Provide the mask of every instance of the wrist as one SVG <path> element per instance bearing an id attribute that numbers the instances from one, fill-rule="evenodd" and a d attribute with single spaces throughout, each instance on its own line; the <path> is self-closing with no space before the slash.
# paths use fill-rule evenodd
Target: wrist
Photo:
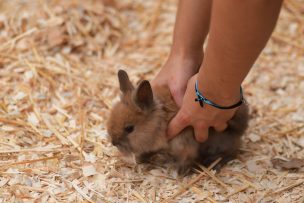
<path id="1" fill-rule="evenodd" d="M 183 61 L 185 62 L 198 64 L 197 67 L 198 65 L 197 70 L 201 64 L 203 59 L 203 51 L 201 50 L 194 50 L 183 48 L 172 48 L 172 52 L 171 50 L 169 57 L 169 61 L 170 59 L 172 60 Z"/>
<path id="2" fill-rule="evenodd" d="M 231 84 L 223 82 L 219 80 L 213 79 L 215 80 L 210 80 L 210 77 L 209 79 L 204 77 L 197 77 L 198 85 L 198 90 L 202 93 L 205 98 L 219 105 L 224 106 L 229 106 L 238 102 L 241 98 L 240 85 Z"/>

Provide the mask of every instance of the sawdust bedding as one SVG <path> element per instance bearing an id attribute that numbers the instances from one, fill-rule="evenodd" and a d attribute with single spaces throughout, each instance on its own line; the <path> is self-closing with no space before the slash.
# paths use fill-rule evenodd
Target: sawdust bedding
<path id="1" fill-rule="evenodd" d="M 164 62 L 170 49 L 172 34 L 177 4 L 172 0 L 142 1 L 138 0 L 110 1 L 89 0 L 84 3 L 80 0 L 60 1 L 1 0 L 0 5 L 0 191 L 0 202 L 252 202 L 304 202 L 304 172 L 303 168 L 304 148 L 304 42 L 304 0 L 289 0 L 285 1 L 276 30 L 245 82 L 244 86 L 246 97 L 250 105 L 251 113 L 250 126 L 244 137 L 240 155 L 217 173 L 211 167 L 202 169 L 187 177 L 180 179 L 169 165 L 151 164 L 134 165 L 123 160 L 107 140 L 105 122 L 110 108 L 117 98 L 118 91 L 116 77 L 117 69 L 122 68 L 128 71 L 134 81 L 145 78 L 150 79 L 154 76 Z"/>

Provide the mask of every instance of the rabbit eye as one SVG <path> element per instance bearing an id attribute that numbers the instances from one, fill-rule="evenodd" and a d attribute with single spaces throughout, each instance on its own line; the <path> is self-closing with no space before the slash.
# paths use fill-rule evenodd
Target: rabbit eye
<path id="1" fill-rule="evenodd" d="M 125 127 L 124 130 L 125 132 L 129 134 L 129 133 L 133 132 L 134 128 L 134 126 L 133 125 L 129 125 Z"/>

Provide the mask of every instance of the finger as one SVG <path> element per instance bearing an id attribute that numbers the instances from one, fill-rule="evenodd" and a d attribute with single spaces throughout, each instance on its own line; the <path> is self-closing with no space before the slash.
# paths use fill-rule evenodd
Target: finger
<path id="1" fill-rule="evenodd" d="M 227 123 L 220 123 L 222 124 L 215 125 L 214 128 L 216 131 L 221 132 L 225 130 L 228 126 Z"/>
<path id="2" fill-rule="evenodd" d="M 208 138 L 209 127 L 206 127 L 206 125 L 199 124 L 195 126 L 194 125 L 194 129 L 195 137 L 197 141 L 203 143 L 201 142 L 205 142 Z"/>
<path id="3" fill-rule="evenodd" d="M 167 135 L 168 139 L 172 139 L 174 137 L 180 132 L 187 126 L 189 125 L 190 119 L 190 118 L 186 112 L 181 109 L 177 114 L 170 122 L 168 126 L 167 133 Z"/>

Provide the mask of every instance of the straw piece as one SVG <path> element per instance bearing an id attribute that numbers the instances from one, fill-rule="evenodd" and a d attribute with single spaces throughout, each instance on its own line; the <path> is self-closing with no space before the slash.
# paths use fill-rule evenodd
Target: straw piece
<path id="1" fill-rule="evenodd" d="M 227 190 L 228 186 L 228 185 L 223 182 L 211 173 L 210 172 L 208 169 L 201 165 L 198 166 L 208 175 L 216 182 L 222 186 Z"/>
<path id="2" fill-rule="evenodd" d="M 227 198 L 236 194 L 245 190 L 251 186 L 249 185 L 245 185 L 237 189 L 231 193 L 227 195 Z"/>
<path id="3" fill-rule="evenodd" d="M 300 180 L 302 181 L 299 181 L 295 183 L 289 185 L 285 187 L 283 187 L 279 189 L 278 189 L 275 191 L 270 194 L 275 194 L 283 192 L 287 190 L 289 190 L 295 187 L 302 185 L 304 182 L 304 180 Z"/>
<path id="4" fill-rule="evenodd" d="M 0 162 L 1 169 L 0 186 L 1 200 L 5 202 L 27 201 L 46 202 L 88 202 L 87 197 L 94 202 L 154 202 L 171 201 L 190 202 L 200 198 L 207 202 L 271 201 L 284 202 L 303 202 L 304 187 L 299 181 L 304 180 L 303 168 L 287 170 L 283 168 L 274 168 L 271 162 L 272 158 L 287 159 L 304 159 L 303 119 L 304 87 L 303 35 L 304 29 L 304 0 L 284 0 L 277 24 L 271 38 L 243 83 L 246 99 L 249 103 L 250 115 L 249 127 L 242 137 L 242 146 L 236 159 L 228 163 L 215 174 L 211 169 L 219 162 L 214 162 L 205 173 L 203 169 L 196 173 L 178 179 L 174 165 L 161 155 L 152 158 L 151 163 L 134 164 L 131 158 L 130 163 L 120 154 L 108 138 L 107 125 L 111 108 L 119 99 L 120 92 L 117 77 L 118 70 L 123 69 L 127 71 L 134 85 L 139 81 L 145 79 L 152 80 L 167 61 L 172 44 L 174 27 L 178 5 L 176 0 L 126 0 L 122 1 L 96 0 L 87 1 L 84 5 L 82 0 L 62 1 L 57 0 L 44 1 L 18 0 L 0 1 Z"/>
<path id="5" fill-rule="evenodd" d="M 203 194 L 201 190 L 196 187 L 191 187 L 191 190 L 198 194 L 198 195 L 205 196 L 205 194 Z M 212 198 L 208 196 L 205 197 L 205 200 L 206 199 L 213 203 L 217 203 L 217 201 Z M 200 199 L 200 201 L 203 201 L 204 199 Z"/>
<path id="6" fill-rule="evenodd" d="M 200 171 L 197 172 L 201 173 L 197 176 L 184 186 L 172 196 L 170 198 L 163 201 L 161 202 L 170 202 L 172 201 L 177 197 L 181 195 L 185 192 L 194 184 L 198 181 L 204 176 L 207 174 L 205 174 L 206 172 L 204 171 L 205 173 L 200 172 Z M 222 159 L 220 158 L 219 158 L 213 162 L 208 168 L 212 169 L 212 167 L 213 167 Z"/>
<path id="7" fill-rule="evenodd" d="M 86 195 L 86 193 L 78 186 L 76 182 L 78 181 L 72 181 L 71 183 L 74 189 L 84 198 L 89 202 L 93 203 L 94 201 L 90 199 L 90 197 Z"/>
<path id="8" fill-rule="evenodd" d="M 47 126 L 55 135 L 60 141 L 63 145 L 68 145 L 69 142 L 68 141 L 63 135 L 61 135 L 49 121 L 46 115 L 43 115 L 42 118 L 44 122 Z"/>
<path id="9" fill-rule="evenodd" d="M 0 154 L 12 153 L 16 153 L 33 152 L 37 152 L 35 153 L 42 152 L 48 152 L 65 151 L 70 149 L 64 148 L 63 149 L 61 145 L 57 145 L 59 146 L 50 146 L 40 147 L 24 149 L 12 149 L 4 150 L 0 150 Z"/>
<path id="10" fill-rule="evenodd" d="M 46 191 L 45 189 L 34 187 L 22 185 L 17 186 L 20 188 L 26 189 L 30 191 L 33 191 L 42 193 Z"/>
<path id="11" fill-rule="evenodd" d="M 33 28 L 17 36 L 12 39 L 11 39 L 5 43 L 0 46 L 0 50 L 1 49 L 7 48 L 8 45 L 13 44 L 10 46 L 13 46 L 16 42 L 17 41 L 23 38 L 24 37 L 25 37 L 32 34 L 38 30 L 37 28 Z"/>
<path id="12" fill-rule="evenodd" d="M 38 159 L 30 160 L 26 160 L 18 162 L 6 164 L 4 165 L 0 165 L 0 168 L 7 167 L 9 167 L 17 165 L 29 164 L 37 162 L 50 160 L 53 159 L 58 159 L 61 157 L 57 155 L 58 156 L 47 157 Z"/>
<path id="13" fill-rule="evenodd" d="M 132 190 L 132 194 L 138 198 L 141 202 L 147 203 L 147 202 L 143 196 L 135 190 Z"/>

